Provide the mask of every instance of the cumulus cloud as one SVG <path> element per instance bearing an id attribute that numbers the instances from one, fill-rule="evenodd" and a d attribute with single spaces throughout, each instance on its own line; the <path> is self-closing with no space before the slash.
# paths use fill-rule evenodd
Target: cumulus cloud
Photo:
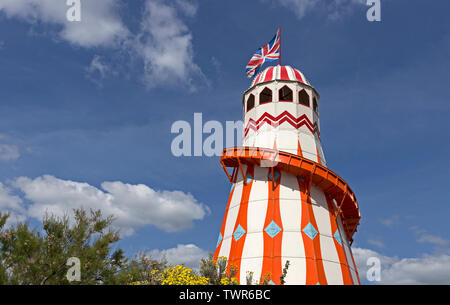
<path id="1" fill-rule="evenodd" d="M 11 214 L 8 220 L 7 226 L 13 223 L 17 222 L 21 222 L 25 220 L 26 216 L 25 217 L 26 212 L 22 205 L 23 200 L 19 197 L 12 194 L 12 190 L 0 182 L 0 211 L 4 213 L 7 212 Z"/>
<path id="2" fill-rule="evenodd" d="M 140 31 L 136 37 L 135 50 L 143 60 L 144 64 L 145 82 L 149 88 L 165 84 L 187 84 L 190 89 L 194 89 L 194 79 L 197 77 L 204 78 L 201 70 L 194 61 L 192 38 L 192 34 L 186 25 L 179 16 L 178 11 L 181 11 L 188 15 L 193 16 L 196 12 L 196 7 L 189 2 L 180 0 L 176 2 L 180 8 L 177 11 L 177 7 L 159 0 L 146 0 L 144 15 L 141 25 Z"/>
<path id="3" fill-rule="evenodd" d="M 111 69 L 103 60 L 101 56 L 97 55 L 95 55 L 92 60 L 90 65 L 86 68 L 86 77 L 98 86 L 101 87 L 102 85 L 102 81 L 106 78 L 108 74 L 112 73 Z"/>
<path id="4" fill-rule="evenodd" d="M 163 250 L 153 250 L 148 253 L 148 255 L 155 259 L 160 259 L 165 258 L 169 264 L 178 265 L 183 265 L 190 268 L 198 269 L 200 260 L 204 258 L 208 257 L 208 252 L 200 248 L 193 244 L 188 244 L 184 245 L 180 243 L 177 247 Z"/>
<path id="5" fill-rule="evenodd" d="M 444 253 L 431 255 L 427 254 L 416 258 L 405 258 L 391 257 L 383 255 L 370 249 L 354 248 L 353 252 L 355 260 L 361 280 L 365 280 L 368 269 L 367 260 L 371 257 L 376 257 L 380 260 L 381 266 L 381 281 L 373 283 L 380 284 L 403 284 L 407 285 L 418 284 L 450 284 L 450 255 Z"/>
<path id="6" fill-rule="evenodd" d="M 106 215 L 113 215 L 116 219 L 114 223 L 125 236 L 133 234 L 135 230 L 144 226 L 151 225 L 168 232 L 181 231 L 193 226 L 194 221 L 203 219 L 210 211 L 208 207 L 198 202 L 192 195 L 179 191 L 157 191 L 143 184 L 133 185 L 120 182 L 103 182 L 100 189 L 87 183 L 59 179 L 48 174 L 34 179 L 23 177 L 18 178 L 11 184 L 23 192 L 26 198 L 31 202 L 28 206 L 26 212 L 27 216 L 40 219 L 48 212 L 58 216 L 71 215 L 73 210 L 77 208 L 94 209 L 100 209 Z"/>
<path id="7" fill-rule="evenodd" d="M 56 25 L 54 32 L 59 39 L 84 48 L 106 47 L 121 54 L 128 54 L 142 64 L 144 83 L 150 88 L 165 85 L 178 85 L 183 84 L 192 91 L 197 87 L 193 84 L 198 81 L 207 82 L 201 70 L 194 60 L 192 34 L 181 16 L 191 18 L 196 15 L 198 8 L 196 2 L 185 0 L 178 0 L 169 2 L 160 0 L 145 0 L 140 25 L 135 33 L 131 32 L 121 19 L 120 14 L 121 0 L 81 1 L 81 22 L 69 22 L 66 17 L 68 8 L 66 1 L 54 0 L 0 0 L 0 10 L 7 18 L 17 18 L 35 26 L 44 23 Z M 94 58 L 87 70 L 98 73 L 102 76 L 105 67 L 98 56 Z M 98 78 L 93 79 L 98 85 Z"/>
<path id="8" fill-rule="evenodd" d="M 120 4 L 118 0 L 86 1 L 81 1 L 81 22 L 69 22 L 66 16 L 67 12 L 70 7 L 66 5 L 66 1 L 54 0 L 0 0 L 0 12 L 2 12 L 9 18 L 18 18 L 33 25 L 37 24 L 40 22 L 54 24 L 58 26 L 57 34 L 59 38 L 67 41 L 74 45 L 84 47 L 111 46 L 119 43 L 127 37 L 128 31 L 117 12 Z"/>
<path id="9" fill-rule="evenodd" d="M 16 145 L 8 144 L 0 144 L 0 161 L 9 161 L 18 159 L 20 156 L 19 150 L 17 146 Z"/>
<path id="10" fill-rule="evenodd" d="M 334 20 L 340 19 L 347 14 L 351 13 L 355 5 L 365 5 L 367 1 L 363 0 L 334 0 L 330 1 L 312 0 L 272 0 L 273 3 L 280 5 L 287 8 L 291 11 L 294 12 L 298 19 L 303 19 L 306 15 L 314 10 L 321 10 L 327 13 L 329 19 Z M 267 0 L 261 0 L 264 1 L 269 1 Z"/>

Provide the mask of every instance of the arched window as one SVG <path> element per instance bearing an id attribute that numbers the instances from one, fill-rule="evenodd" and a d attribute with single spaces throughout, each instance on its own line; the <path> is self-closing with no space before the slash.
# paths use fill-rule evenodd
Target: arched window
<path id="1" fill-rule="evenodd" d="M 247 112 L 253 108 L 254 108 L 255 104 L 255 96 L 252 94 L 251 93 L 247 100 L 247 106 L 246 110 Z"/>
<path id="2" fill-rule="evenodd" d="M 314 112 L 316 112 L 317 114 L 318 110 L 318 106 L 317 101 L 315 96 L 313 99 L 313 108 Z"/>
<path id="3" fill-rule="evenodd" d="M 285 85 L 285 86 L 280 89 L 279 92 L 279 101 L 288 102 L 292 102 L 293 100 L 293 92 L 289 87 Z"/>
<path id="4" fill-rule="evenodd" d="M 299 92 L 299 103 L 305 106 L 310 107 L 310 98 L 307 92 L 303 89 Z"/>
<path id="5" fill-rule="evenodd" d="M 263 104 L 267 103 L 272 102 L 272 91 L 268 88 L 267 87 L 260 93 L 259 104 Z"/>

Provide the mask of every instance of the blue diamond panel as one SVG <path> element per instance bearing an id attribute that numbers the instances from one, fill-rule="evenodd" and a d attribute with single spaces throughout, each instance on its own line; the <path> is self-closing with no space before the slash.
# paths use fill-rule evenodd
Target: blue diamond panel
<path id="1" fill-rule="evenodd" d="M 270 180 L 274 180 L 275 181 L 279 179 L 280 175 L 280 173 L 279 172 L 275 170 L 274 173 L 274 179 L 272 179 L 272 172 L 273 171 L 269 170 L 269 178 Z"/>
<path id="2" fill-rule="evenodd" d="M 335 240 L 342 246 L 342 240 L 338 230 L 337 229 L 334 235 Z"/>
<path id="3" fill-rule="evenodd" d="M 218 247 L 223 238 L 221 233 L 219 233 L 219 235 L 217 243 L 216 248 Z"/>
<path id="4" fill-rule="evenodd" d="M 246 232 L 239 224 L 235 231 L 233 235 L 236 242 L 237 241 L 246 233 Z"/>
<path id="5" fill-rule="evenodd" d="M 269 282 L 270 285 L 275 285 L 275 284 L 271 279 Z"/>
<path id="6" fill-rule="evenodd" d="M 309 237 L 313 240 L 316 236 L 318 233 L 318 232 L 315 228 L 310 222 L 308 225 L 304 227 L 303 232 Z"/>
<path id="7" fill-rule="evenodd" d="M 249 183 L 253 180 L 253 178 L 251 174 L 249 173 L 247 173 L 247 177 L 246 182 Z"/>
<path id="8" fill-rule="evenodd" d="M 274 238 L 281 230 L 281 228 L 273 221 L 265 228 L 265 232 L 272 238 Z"/>

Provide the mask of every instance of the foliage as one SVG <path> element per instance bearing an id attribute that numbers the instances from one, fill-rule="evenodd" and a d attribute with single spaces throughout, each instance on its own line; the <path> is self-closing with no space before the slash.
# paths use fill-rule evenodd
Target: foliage
<path id="1" fill-rule="evenodd" d="M 213 253 L 209 253 L 209 257 L 207 259 L 205 258 L 200 261 L 200 273 L 203 277 L 208 278 L 208 284 L 213 285 L 238 285 L 239 283 L 236 277 L 237 269 L 236 265 L 230 265 L 228 272 L 227 269 L 227 257 L 218 257 L 216 261 L 214 258 Z"/>
<path id="2" fill-rule="evenodd" d="M 208 258 L 201 259 L 198 272 L 183 265 L 169 265 L 165 259 L 156 260 L 143 253 L 139 253 L 133 258 L 126 258 L 122 249 L 113 250 L 113 244 L 119 240 L 119 233 L 111 228 L 113 217 L 104 218 L 100 211 L 91 210 L 89 214 L 84 209 L 74 210 L 74 219 L 71 223 L 68 217 L 45 216 L 40 230 L 30 228 L 29 223 L 20 223 L 13 226 L 5 227 L 10 214 L 0 214 L 0 285 L 8 284 L 29 285 L 62 285 L 73 284 L 96 285 L 106 284 L 125 285 L 239 285 L 239 281 L 236 276 L 238 270 L 236 266 L 228 262 L 226 256 L 215 259 L 211 252 Z M 70 267 L 65 264 L 71 256 L 80 259 L 80 281 L 69 282 L 66 276 Z M 259 284 L 266 285 L 271 281 L 271 274 L 266 274 Z M 253 284 L 253 272 L 247 272 L 246 282 L 249 286 Z M 283 284 L 289 265 L 288 260 L 279 281 Z"/>
<path id="3" fill-rule="evenodd" d="M 128 264 L 124 265 L 121 270 L 117 276 L 117 282 L 126 284 L 130 283 L 133 285 L 162 285 L 162 280 L 161 273 L 168 267 L 166 260 L 155 260 L 143 253 L 139 253 L 136 257 L 128 262 Z"/>
<path id="4" fill-rule="evenodd" d="M 174 267 L 170 266 L 161 273 L 162 280 L 161 284 L 164 285 L 208 285 L 208 278 L 201 276 L 197 275 L 192 269 L 179 265 Z"/>
<path id="5" fill-rule="evenodd" d="M 263 277 L 262 282 L 261 280 L 260 285 L 269 285 L 272 278 L 272 273 L 267 273 L 269 274 L 265 274 Z"/>
<path id="6" fill-rule="evenodd" d="M 42 231 L 30 228 L 28 222 L 5 228 L 6 221 L 9 215 L 0 213 L 0 284 L 42 285 L 47 284 L 70 284 L 65 275 L 70 267 L 65 265 L 70 257 L 79 257 L 82 267 L 81 280 L 77 284 L 101 284 L 116 283 L 115 276 L 126 261 L 122 250 L 118 250 L 110 254 L 112 244 L 118 241 L 119 237 L 118 233 L 109 228 L 113 220 L 111 217 L 103 218 L 100 211 L 91 211 L 89 215 L 85 210 L 74 210 L 74 224 L 70 226 L 68 217 L 44 216 Z"/>
<path id="7" fill-rule="evenodd" d="M 284 267 L 282 272 L 282 276 L 280 278 L 280 284 L 283 285 L 285 284 L 285 280 L 287 273 L 290 263 L 290 262 L 291 261 L 287 260 Z"/>

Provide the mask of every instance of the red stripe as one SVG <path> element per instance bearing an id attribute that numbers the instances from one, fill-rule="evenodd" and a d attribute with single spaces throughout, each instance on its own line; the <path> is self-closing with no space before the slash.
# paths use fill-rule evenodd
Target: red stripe
<path id="1" fill-rule="evenodd" d="M 358 284 L 361 285 L 361 284 L 358 271 L 357 272 L 357 267 L 355 263 L 353 255 L 351 249 L 348 250 L 350 250 L 350 254 L 352 259 L 353 265 L 355 269 L 356 276 L 358 281 Z"/>
<path id="2" fill-rule="evenodd" d="M 288 75 L 287 70 L 285 66 L 282 66 L 281 68 L 280 79 L 283 80 L 290 80 L 290 79 Z"/>
<path id="3" fill-rule="evenodd" d="M 272 181 L 272 179 L 268 179 L 268 204 L 264 226 L 265 229 L 273 220 L 282 230 L 277 235 L 272 238 L 265 230 L 263 234 L 264 244 L 264 251 L 261 278 L 261 282 L 265 276 L 270 275 L 271 280 L 278 285 L 280 284 L 280 278 L 282 274 L 282 243 L 283 229 L 282 225 L 279 201 L 280 186 L 281 172 L 279 177 L 276 181 Z M 268 174 L 271 173 L 272 169 L 271 167 Z"/>
<path id="4" fill-rule="evenodd" d="M 302 77 L 302 75 L 299 70 L 290 67 L 284 66 L 280 66 L 280 80 L 294 80 L 289 77 L 289 75 L 287 71 L 288 68 L 292 70 L 295 76 L 295 79 L 300 82 L 306 84 L 306 80 Z M 268 81 L 269 80 L 263 79 L 257 79 L 259 80 L 253 82 L 252 86 L 256 85 L 256 84 Z M 270 78 L 269 81 L 274 79 L 278 79 L 276 75 L 274 78 Z M 270 54 L 265 56 L 267 58 L 271 58 Z M 273 69 L 273 67 L 270 67 L 266 69 Z M 263 61 L 261 58 L 259 61 Z"/>
<path id="5" fill-rule="evenodd" d="M 261 75 L 261 73 L 259 73 L 253 82 L 252 86 L 253 86 L 258 82 Z"/>
<path id="6" fill-rule="evenodd" d="M 268 68 L 270 69 L 266 70 L 267 71 L 265 75 L 264 82 L 266 82 L 272 80 L 273 76 L 273 68 Z"/>
<path id="7" fill-rule="evenodd" d="M 301 196 L 302 213 L 301 220 L 301 233 L 305 249 L 306 263 L 306 285 L 315 285 L 319 282 L 322 286 L 327 284 L 324 268 L 321 256 L 320 241 L 319 232 L 313 240 L 302 231 L 310 222 L 318 232 L 318 227 L 313 212 L 310 194 L 310 189 L 297 177 Z"/>
<path id="8" fill-rule="evenodd" d="M 348 264 L 345 254 L 343 246 L 344 240 L 338 228 L 337 224 L 336 219 L 333 214 L 334 214 L 334 209 L 333 205 L 327 195 L 326 198 L 330 217 L 332 236 L 337 252 L 341 268 L 342 276 L 344 285 L 354 285 Z M 338 243 L 338 242 L 334 237 L 336 230 L 340 234 L 341 240 L 342 245 Z"/>
<path id="9" fill-rule="evenodd" d="M 302 151 L 299 139 L 298 141 L 298 148 L 297 155 L 301 157 L 303 157 Z"/>
<path id="10" fill-rule="evenodd" d="M 254 66 L 262 64 L 263 60 L 260 58 L 253 58 L 248 62 L 247 66 Z"/>
<path id="11" fill-rule="evenodd" d="M 233 230 L 233 234 L 239 225 L 245 230 L 245 234 L 240 237 L 238 241 L 232 236 L 231 248 L 228 263 L 227 270 L 228 272 L 232 264 L 237 267 L 237 272 L 236 277 L 239 281 L 240 277 L 240 268 L 242 256 L 243 249 L 247 234 L 247 220 L 248 202 L 251 190 L 252 185 L 254 180 L 252 178 L 251 182 L 246 184 L 244 182 L 243 188 L 239 210 L 235 225 Z M 247 170 L 247 175 L 249 174 L 254 178 L 254 168 L 250 166 Z M 242 178 L 245 179 L 245 177 Z"/>
<path id="12" fill-rule="evenodd" d="M 317 161 L 318 159 L 317 163 L 321 165 L 322 165 L 321 159 L 320 156 L 318 149 L 318 146 L 316 142 L 316 147 Z"/>
<path id="13" fill-rule="evenodd" d="M 303 83 L 304 83 L 303 79 L 299 71 L 295 69 L 293 69 L 294 71 L 295 76 L 297 80 Z"/>

